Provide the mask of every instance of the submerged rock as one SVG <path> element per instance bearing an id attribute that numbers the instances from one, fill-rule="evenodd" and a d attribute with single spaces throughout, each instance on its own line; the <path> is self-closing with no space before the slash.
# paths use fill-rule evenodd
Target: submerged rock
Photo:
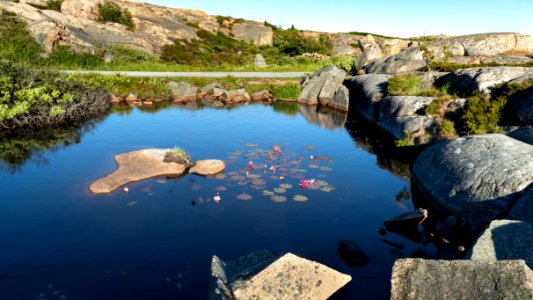
<path id="1" fill-rule="evenodd" d="M 351 240 L 340 240 L 337 250 L 340 256 L 347 265 L 351 267 L 358 267 L 366 265 L 370 262 L 370 258 L 364 252 L 356 242 Z"/>
<path id="2" fill-rule="evenodd" d="M 214 175 L 221 172 L 225 169 L 225 165 L 223 161 L 219 160 L 210 159 L 208 160 L 201 160 L 197 161 L 193 167 L 189 170 L 189 173 L 193 174 L 204 175 Z"/>
<path id="3" fill-rule="evenodd" d="M 90 185 L 90 191 L 97 194 L 104 194 L 112 192 L 124 185 L 129 183 L 143 180 L 158 176 L 177 176 L 182 174 L 186 171 L 186 166 L 175 163 L 164 163 L 165 153 L 170 149 L 145 149 L 117 155 L 114 158 L 118 165 L 117 170 L 103 178 L 97 180 Z"/>
<path id="4" fill-rule="evenodd" d="M 522 260 L 488 262 L 461 260 L 450 261 L 438 260 L 410 259 L 400 259 L 394 264 L 391 281 L 391 300 L 420 299 L 484 299 L 488 300 L 507 299 L 533 299 L 533 273 Z"/>
<path id="5" fill-rule="evenodd" d="M 441 142 L 425 150 L 417 159 L 413 167 L 413 180 L 425 195 L 438 207 L 456 216 L 468 227 L 474 230 L 480 230 L 491 221 L 497 218 L 514 204 L 520 196 L 520 192 L 533 182 L 533 146 L 526 144 L 504 135 L 496 134 L 474 136 Z"/>
<path id="6" fill-rule="evenodd" d="M 481 261 L 492 262 L 502 260 L 524 260 L 529 267 L 533 269 L 533 223 L 508 220 L 494 220 L 490 225 L 482 234 L 478 239 L 469 254 L 469 258 L 476 261 Z"/>

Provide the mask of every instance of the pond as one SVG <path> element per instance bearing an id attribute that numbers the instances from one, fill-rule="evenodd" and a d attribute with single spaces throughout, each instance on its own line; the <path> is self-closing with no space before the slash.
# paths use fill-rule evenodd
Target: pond
<path id="1" fill-rule="evenodd" d="M 414 209 L 409 192 L 409 182 L 375 155 L 367 151 L 375 141 L 343 114 L 335 111 L 317 113 L 314 108 L 292 104 L 279 103 L 272 106 L 259 104 L 228 108 L 168 106 L 157 109 L 118 109 L 68 145 L 45 151 L 15 167 L 8 164 L 0 172 L 0 299 L 203 299 L 207 297 L 211 258 L 214 254 L 227 261 L 257 250 L 267 249 L 277 255 L 290 252 L 321 263 L 352 276 L 352 281 L 335 295 L 332 299 L 385 299 L 389 297 L 391 269 L 395 259 L 423 253 L 433 257 L 438 256 L 435 246 L 430 243 L 417 243 L 396 234 L 383 232 L 383 221 Z M 113 157 L 117 154 L 147 148 L 166 148 L 175 146 L 185 149 L 194 160 L 211 158 L 226 160 L 226 171 L 213 179 L 190 174 L 177 178 L 156 178 L 128 185 L 129 194 L 120 190 L 108 195 L 94 195 L 87 190 L 91 182 L 113 171 L 116 167 Z M 370 258 L 370 263 L 359 267 L 349 267 L 338 254 L 337 249 L 340 240 L 355 240 Z M 304 189 L 300 185 L 302 179 L 315 179 L 314 187 Z M 212 199 L 217 194 L 222 198 L 218 203 Z M 282 150 L 272 155 L 274 145 Z M 250 161 L 254 167 L 245 174 Z"/>

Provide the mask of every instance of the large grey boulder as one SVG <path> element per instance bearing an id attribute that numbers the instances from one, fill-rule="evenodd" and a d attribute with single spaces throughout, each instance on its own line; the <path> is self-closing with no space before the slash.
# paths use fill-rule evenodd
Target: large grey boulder
<path id="1" fill-rule="evenodd" d="M 533 299 L 533 273 L 522 260 L 487 262 L 460 260 L 451 261 L 414 259 L 399 259 L 394 263 L 391 282 L 391 300 L 426 299 L 433 299 L 437 300 L 444 299 L 462 299 L 466 300 L 475 299 L 493 300 L 508 299 Z"/>
<path id="2" fill-rule="evenodd" d="M 368 74 L 366 75 L 361 75 L 353 77 L 346 84 L 350 94 L 350 101 L 354 111 L 356 111 L 370 121 L 374 122 L 378 119 L 380 102 L 386 94 L 387 92 L 388 81 L 391 75 L 381 74 Z"/>
<path id="3" fill-rule="evenodd" d="M 515 203 L 520 192 L 533 182 L 533 146 L 500 134 L 474 136 L 441 142 L 425 150 L 417 159 L 413 167 L 413 180 L 425 195 L 438 207 L 460 218 L 464 225 L 474 230 L 480 230 L 491 221 L 497 218 Z"/>
<path id="4" fill-rule="evenodd" d="M 254 65 L 258 66 L 259 67 L 266 67 L 267 65 L 267 64 L 264 57 L 260 54 L 256 54 L 254 61 Z"/>
<path id="5" fill-rule="evenodd" d="M 198 88 L 190 85 L 189 83 L 185 82 L 181 82 L 169 81 L 168 86 L 172 92 L 175 101 L 192 101 L 196 100 L 198 89 Z"/>
<path id="6" fill-rule="evenodd" d="M 346 72 L 334 66 L 329 66 L 312 74 L 309 79 L 305 84 L 298 98 L 298 102 L 310 105 L 317 105 L 319 101 L 326 104 L 333 98 L 336 91 L 341 86 L 346 74 Z"/>
<path id="7" fill-rule="evenodd" d="M 337 89 L 337 90 L 332 100 L 328 104 L 328 106 L 338 110 L 345 111 L 345 112 L 349 111 L 349 91 L 347 87 L 343 85 Z"/>
<path id="8" fill-rule="evenodd" d="M 404 116 L 387 119 L 381 121 L 377 123 L 377 126 L 385 131 L 393 137 L 394 139 L 399 140 L 406 138 L 407 133 L 411 138 L 418 139 L 420 143 L 426 142 L 423 139 L 424 135 L 435 125 L 435 121 L 434 117 L 430 116 L 414 115 L 409 116 Z"/>
<path id="9" fill-rule="evenodd" d="M 425 67 L 427 63 L 424 59 L 424 52 L 418 47 L 412 47 L 405 50 L 395 55 L 390 56 L 381 58 L 371 63 L 364 69 L 367 74 L 379 73 L 380 74 L 393 74 L 408 73 L 412 72 L 417 71 Z"/>
<path id="10" fill-rule="evenodd" d="M 490 93 L 494 85 L 504 83 L 533 72 L 533 68 L 519 67 L 485 67 L 481 68 L 473 68 L 461 69 L 444 76 L 439 79 L 440 83 L 450 84 L 454 88 L 464 92 L 472 92 L 477 91 L 485 93 Z"/>
<path id="11" fill-rule="evenodd" d="M 251 41 L 257 46 L 265 46 L 272 45 L 273 39 L 273 31 L 271 27 L 266 26 L 261 22 L 257 22 L 248 20 L 240 23 L 235 23 L 232 25 L 231 32 L 236 39 L 247 42 Z"/>
<path id="12" fill-rule="evenodd" d="M 515 204 L 512 209 L 506 217 L 506 219 L 512 220 L 516 220 L 528 222 L 533 224 L 533 186 L 530 186 L 523 194 Z M 530 267 L 532 266 L 530 263 Z"/>
<path id="13" fill-rule="evenodd" d="M 493 262 L 503 260 L 524 260 L 529 267 L 533 269 L 533 223 L 509 220 L 496 220 L 491 222 L 489 227 L 483 232 L 476 242 L 467 257 L 476 261 Z"/>
<path id="14" fill-rule="evenodd" d="M 388 96 L 382 99 L 381 104 L 378 121 L 382 121 L 393 118 L 409 116 L 416 115 L 417 113 L 428 105 L 432 103 L 436 99 L 430 97 L 412 96 Z"/>

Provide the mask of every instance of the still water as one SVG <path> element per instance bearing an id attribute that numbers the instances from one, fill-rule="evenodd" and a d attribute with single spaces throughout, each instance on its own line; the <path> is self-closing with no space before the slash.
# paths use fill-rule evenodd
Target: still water
<path id="1" fill-rule="evenodd" d="M 380 232 L 385 220 L 414 209 L 408 191 L 408 181 L 383 167 L 375 155 L 365 151 L 367 138 L 361 138 L 345 124 L 346 115 L 336 112 L 318 112 L 308 107 L 288 104 L 256 105 L 220 109 L 170 106 L 159 110 L 136 109 L 115 112 L 97 124 L 76 143 L 40 154 L 38 159 L 30 159 L 16 168 L 3 168 L 0 172 L 0 299 L 203 299 L 207 297 L 211 256 L 216 255 L 225 260 L 231 260 L 257 250 L 266 249 L 278 255 L 290 252 L 327 265 L 352 277 L 352 281 L 335 295 L 334 299 L 385 299 L 389 297 L 391 268 L 396 258 L 410 256 L 421 249 L 430 255 L 436 251 L 432 245 L 417 244 L 396 234 Z M 117 191 L 109 195 L 92 195 L 88 189 L 89 183 L 115 170 L 114 155 L 145 148 L 166 148 L 175 146 L 185 149 L 193 160 L 213 158 L 227 161 L 224 175 L 213 179 L 190 174 L 179 178 L 157 178 L 128 185 L 130 192 Z M 370 263 L 361 267 L 349 267 L 337 253 L 339 240 L 355 240 L 370 258 Z M 319 186 L 305 189 L 298 186 L 302 179 L 315 179 Z M 247 179 L 244 170 L 251 160 L 255 167 Z M 269 159 L 273 146 L 280 146 L 282 152 Z M 218 203 L 212 201 L 217 192 L 222 200 Z M 263 167 L 276 165 L 275 173 Z M 397 245 L 387 244 L 384 239 Z"/>

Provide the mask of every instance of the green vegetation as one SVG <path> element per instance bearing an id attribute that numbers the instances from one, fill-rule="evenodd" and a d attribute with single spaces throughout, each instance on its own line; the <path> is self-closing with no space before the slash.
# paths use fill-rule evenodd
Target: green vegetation
<path id="1" fill-rule="evenodd" d="M 280 52 L 290 56 L 296 56 L 305 53 L 316 53 L 328 55 L 330 52 L 332 47 L 332 43 L 328 36 L 324 34 L 320 34 L 319 38 L 307 37 L 303 36 L 301 32 L 293 27 L 287 30 L 278 29 L 274 30 L 273 46 Z"/>
<path id="2" fill-rule="evenodd" d="M 68 125 L 77 124 L 89 118 L 101 115 L 107 112 L 109 108 L 109 93 L 101 88 L 87 86 L 52 73 L 40 72 L 33 71 L 27 68 L 14 65 L 10 63 L 0 62 L 0 126 L 5 134 L 23 128 L 28 131 L 49 126 Z"/>
<path id="3" fill-rule="evenodd" d="M 402 38 L 388 36 L 376 34 L 375 33 L 361 32 L 350 32 L 347 34 L 362 36 L 366 36 L 370 34 L 371 35 L 374 37 L 384 38 L 389 39 L 400 39 Z"/>
<path id="4" fill-rule="evenodd" d="M 182 149 L 178 147 L 175 147 L 170 149 L 165 152 L 163 162 L 170 163 L 175 163 L 183 165 L 188 166 L 192 165 L 191 160 L 188 154 Z"/>
<path id="5" fill-rule="evenodd" d="M 61 6 L 64 0 L 48 0 L 46 3 L 46 8 L 50 10 L 61 11 Z"/>
<path id="6" fill-rule="evenodd" d="M 293 102 L 273 102 L 272 104 L 272 108 L 274 111 L 282 113 L 286 115 L 292 116 L 296 116 L 298 113 L 298 104 Z"/>
<path id="7" fill-rule="evenodd" d="M 404 147 L 413 146 L 414 144 L 414 138 L 412 134 L 410 132 L 404 131 L 405 138 L 404 136 L 404 138 L 400 140 L 396 140 L 395 143 L 396 147 Z"/>
<path id="8" fill-rule="evenodd" d="M 455 128 L 455 123 L 452 121 L 448 120 L 444 119 L 446 120 L 442 120 L 438 127 L 438 131 L 439 137 L 450 138 L 457 136 L 457 132 Z"/>
<path id="9" fill-rule="evenodd" d="M 399 75 L 391 77 L 388 81 L 387 90 L 388 94 L 393 96 L 400 95 L 405 95 L 403 96 L 412 95 L 419 95 L 425 89 L 422 85 L 422 81 L 420 77 L 416 75 Z"/>
<path id="10" fill-rule="evenodd" d="M 132 30 L 136 29 L 132 19 L 132 16 L 128 9 L 123 9 L 117 4 L 111 1 L 106 1 L 106 2 L 98 4 L 98 9 L 99 15 L 98 20 L 101 22 L 112 22 L 121 24 L 125 25 L 128 29 Z"/>
<path id="11" fill-rule="evenodd" d="M 2 10 L 0 14 L 0 59 L 4 59 L 13 62 L 29 64 L 35 64 L 41 60 L 40 54 L 43 52 L 41 47 L 28 32 L 25 28 L 26 23 L 17 18 L 15 14 Z"/>
<path id="12" fill-rule="evenodd" d="M 274 86 L 272 89 L 272 93 L 275 98 L 287 101 L 288 100 L 297 100 L 301 90 L 301 86 L 298 84 L 288 84 L 284 85 Z"/>
<path id="13" fill-rule="evenodd" d="M 469 97 L 466 107 L 465 112 L 462 118 L 469 134 L 484 134 L 494 132 L 501 132 L 501 129 L 497 126 L 501 118 L 502 112 L 507 100 L 505 97 L 498 97 L 497 99 L 493 100 L 488 97 L 482 96 Z"/>

